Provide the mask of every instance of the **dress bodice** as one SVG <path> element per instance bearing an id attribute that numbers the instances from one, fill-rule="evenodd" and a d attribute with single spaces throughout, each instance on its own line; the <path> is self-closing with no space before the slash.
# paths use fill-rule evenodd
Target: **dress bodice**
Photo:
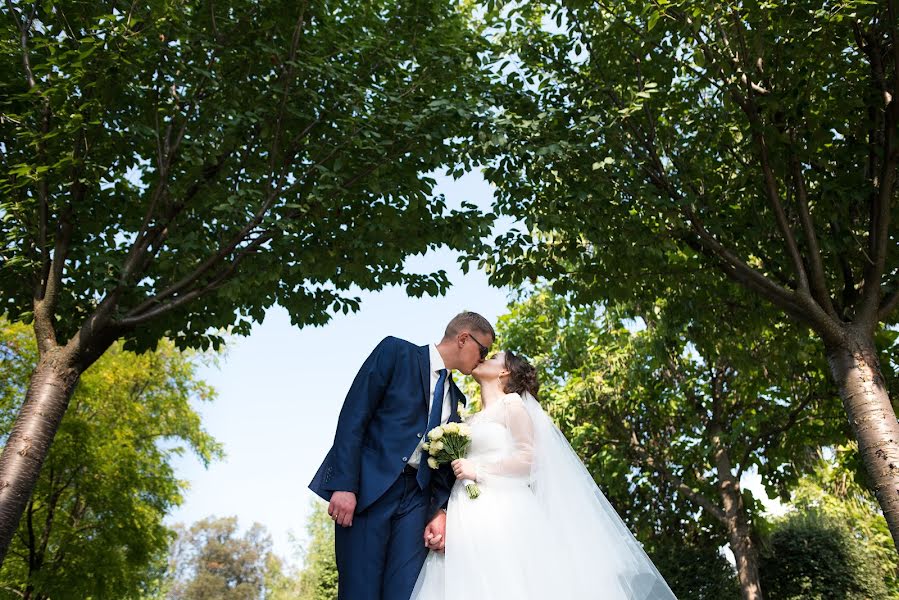
<path id="1" fill-rule="evenodd" d="M 471 443 L 467 456 L 476 466 L 478 482 L 488 481 L 496 477 L 523 479 L 528 479 L 531 471 L 533 444 L 533 426 L 518 394 L 509 394 L 494 404 L 469 418 L 467 422 L 471 431 Z"/>
<path id="2" fill-rule="evenodd" d="M 492 416 L 483 412 L 477 413 L 468 420 L 471 430 L 472 439 L 468 454 L 468 458 L 476 461 L 493 460 L 514 451 L 514 440 L 503 422 L 497 419 L 496 412 L 492 406 L 488 411 L 493 414 Z"/>

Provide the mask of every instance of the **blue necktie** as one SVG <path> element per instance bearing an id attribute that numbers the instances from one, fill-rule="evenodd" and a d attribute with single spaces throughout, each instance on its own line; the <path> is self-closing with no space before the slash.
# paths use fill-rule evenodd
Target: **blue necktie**
<path id="1" fill-rule="evenodd" d="M 432 401 L 425 435 L 440 424 L 445 387 L 445 383 L 448 373 L 447 369 L 439 369 L 439 377 L 435 387 L 434 395 Z M 431 468 L 427 463 L 428 453 L 422 451 L 419 463 L 418 473 L 416 478 L 419 485 L 423 490 L 429 482 L 431 475 Z"/>

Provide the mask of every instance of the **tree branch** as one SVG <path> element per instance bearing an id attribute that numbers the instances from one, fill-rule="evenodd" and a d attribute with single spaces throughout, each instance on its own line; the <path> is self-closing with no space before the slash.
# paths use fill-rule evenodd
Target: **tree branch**
<path id="1" fill-rule="evenodd" d="M 277 197 L 273 194 L 269 194 L 255 214 L 231 240 L 210 256 L 191 272 L 158 294 L 148 299 L 127 313 L 126 318 L 123 323 L 130 317 L 135 317 L 166 299 L 180 293 L 197 281 L 235 250 L 262 220 Z"/>
<path id="2" fill-rule="evenodd" d="M 41 261 L 40 274 L 34 278 L 33 304 L 35 317 L 34 326 L 38 344 L 39 352 L 44 353 L 57 342 L 55 333 L 54 316 L 59 280 L 56 276 L 61 267 L 56 267 L 53 262 L 65 262 L 64 258 L 57 260 L 57 252 L 51 260 L 48 247 L 49 191 L 45 175 L 41 176 L 37 183 L 38 211 L 38 226 L 37 243 L 33 244 L 39 252 Z M 6 0 L 6 4 L 19 29 L 23 64 L 29 89 L 33 90 L 37 85 L 30 62 L 29 33 L 39 5 L 35 2 L 30 14 L 24 23 L 10 0 Z M 41 133 L 46 135 L 49 131 L 52 113 L 46 94 L 41 94 Z M 57 250 L 62 249 L 64 255 L 68 245 L 68 238 L 57 235 L 56 246 Z M 46 157 L 42 139 L 37 146 L 38 157 L 43 163 Z"/>
<path id="3" fill-rule="evenodd" d="M 671 472 L 663 462 L 656 461 L 652 455 L 641 446 L 632 430 L 630 440 L 630 446 L 632 451 L 639 457 L 641 461 L 673 484 L 679 492 L 696 504 L 708 512 L 722 523 L 725 519 L 725 514 L 723 510 L 703 495 L 694 490 L 683 481 L 684 480 Z"/>
<path id="4" fill-rule="evenodd" d="M 46 551 L 48 547 L 54 520 L 55 512 L 60 498 L 65 488 L 66 487 L 53 491 L 48 503 L 44 526 L 41 536 L 39 553 L 42 558 L 46 556 Z"/>
<path id="5" fill-rule="evenodd" d="M 267 211 L 265 204 L 238 235 L 234 236 L 230 242 L 215 254 L 211 256 L 192 272 L 162 292 L 148 299 L 130 311 L 116 325 L 123 327 L 132 327 L 169 312 L 190 301 L 220 287 L 235 270 L 241 261 L 275 236 L 273 230 L 265 230 L 247 246 L 240 249 L 235 257 L 222 272 L 212 277 L 211 281 L 203 286 L 185 291 L 231 254 L 237 247 L 252 231 Z M 383 161 L 374 164 L 354 175 L 340 185 L 343 190 L 374 171 L 396 154 L 385 157 Z M 282 217 L 288 219 L 295 218 L 301 213 L 292 211 Z M 185 292 L 169 302 L 160 305 L 161 301 L 181 293 Z M 307 170 L 303 178 L 322 162 L 320 161 Z M 412 141 L 399 151 L 399 155 L 407 151 Z M 275 198 L 270 198 L 268 204 Z"/>
<path id="6" fill-rule="evenodd" d="M 81 186 L 82 191 L 68 203 L 59 218 L 52 262 L 52 268 L 47 279 L 43 297 L 34 301 L 34 327 L 39 349 L 42 354 L 58 344 L 55 329 L 55 316 L 59 298 L 63 275 L 73 231 L 72 217 L 73 213 L 73 203 L 77 204 L 83 197 L 83 186 Z"/>
<path id="7" fill-rule="evenodd" d="M 151 308 L 167 299 L 186 290 L 231 254 L 261 222 L 271 206 L 281 193 L 282 189 L 274 189 L 254 216 L 230 241 L 209 257 L 190 273 L 161 292 L 149 298 L 126 314 L 125 318 L 118 323 L 125 325 L 139 323 L 135 319 L 141 316 L 147 311 L 151 311 L 152 315 L 157 316 L 169 310 L 158 311 Z M 310 166 L 306 170 L 284 193 L 291 191 L 301 184 L 316 167 L 333 157 L 344 144 L 338 144 L 322 159 Z M 351 177 L 341 184 L 341 188 L 345 189 L 359 180 L 365 177 L 396 155 L 396 153 L 384 157 L 383 161 L 377 162 Z M 254 248 L 271 238 L 271 231 L 256 239 L 250 247 Z M 405 153 L 411 145 L 412 141 L 401 149 L 399 154 Z M 293 218 L 300 213 L 290 212 L 283 218 Z M 304 133 L 309 133 L 315 121 L 305 128 Z M 191 299 L 199 295 L 191 291 Z M 176 306 L 183 304 L 183 299 Z M 237 263 L 244 258 L 241 256 Z M 204 289 L 202 293 L 210 290 Z"/>
<path id="8" fill-rule="evenodd" d="M 168 191 L 168 177 L 172 166 L 178 158 L 178 152 L 187 130 L 194 108 L 198 106 L 198 101 L 204 97 L 205 87 L 205 80 L 194 89 L 184 111 L 184 117 L 174 143 L 171 142 L 171 134 L 175 121 L 174 114 L 167 125 L 165 135 L 160 135 L 159 114 L 159 99 L 158 92 L 161 87 L 158 83 L 155 87 L 157 94 L 154 115 L 157 151 L 157 162 L 158 180 L 146 212 L 125 261 L 119 280 L 119 287 L 127 284 L 133 274 L 143 271 L 138 265 L 145 264 L 146 253 L 151 245 L 158 241 L 158 234 L 164 231 L 168 225 L 185 206 L 185 202 L 171 211 L 165 223 L 151 232 L 148 228 L 156 212 L 156 207 Z M 212 168 L 212 176 L 207 176 L 208 166 L 204 167 L 200 185 L 194 182 L 185 197 L 192 198 L 200 187 L 217 175 L 225 159 L 233 153 L 233 149 L 221 155 Z M 206 62 L 206 71 L 210 70 L 217 58 L 219 48 L 217 44 Z M 181 104 L 176 95 L 176 107 L 180 110 Z M 163 80 L 160 72 L 159 81 Z"/>
<path id="9" fill-rule="evenodd" d="M 788 431 L 798 423 L 802 414 L 806 409 L 818 396 L 810 391 L 806 396 L 799 404 L 794 406 L 787 414 L 785 420 L 781 421 L 779 425 L 774 425 L 772 421 L 768 421 L 761 427 L 759 432 L 746 441 L 747 447 L 737 473 L 738 480 L 744 469 L 749 457 L 752 453 L 753 448 L 760 450 L 763 454 L 767 452 L 770 447 L 778 436 Z"/>
<path id="10" fill-rule="evenodd" d="M 798 278 L 797 292 L 802 296 L 808 291 L 808 279 L 800 251 L 782 204 L 771 164 L 767 140 L 764 134 L 764 126 L 761 120 L 759 111 L 754 99 L 755 90 L 750 74 L 750 70 L 745 67 L 745 62 L 741 61 L 736 65 L 738 70 L 742 72 L 742 81 L 746 84 L 747 92 L 742 110 L 749 120 L 753 138 L 759 151 L 759 159 L 763 174 L 765 192 L 774 213 L 776 222 L 783 238 Z M 742 33 L 742 24 L 738 15 L 732 12 L 731 16 L 738 34 L 738 41 L 743 59 L 749 56 Z"/>
<path id="11" fill-rule="evenodd" d="M 681 201 L 681 211 L 685 216 L 693 231 L 695 238 L 688 235 L 684 238 L 686 242 L 695 241 L 694 249 L 698 249 L 705 253 L 709 253 L 721 263 L 726 273 L 734 280 L 755 290 L 770 301 L 784 309 L 794 313 L 800 310 L 793 292 L 775 283 L 762 273 L 754 269 L 719 242 L 705 227 L 702 221 L 692 207 Z"/>
<path id="12" fill-rule="evenodd" d="M 779 229 L 786 243 L 788 252 L 799 279 L 796 293 L 775 283 L 763 274 L 752 268 L 722 245 L 705 227 L 694 210 L 681 197 L 679 193 L 668 181 L 663 168 L 656 167 L 657 174 L 649 173 L 651 182 L 672 199 L 696 236 L 684 235 L 684 241 L 696 250 L 711 256 L 721 263 L 724 271 L 730 278 L 752 289 L 799 320 L 807 323 L 817 330 L 826 338 L 835 339 L 840 333 L 835 319 L 808 294 L 808 282 L 803 261 L 779 197 L 766 143 L 752 98 L 754 91 L 751 80 L 747 75 L 742 79 L 747 89 L 747 98 L 737 93 L 738 88 L 730 88 L 732 98 L 755 124 L 753 134 L 760 149 L 766 194 L 774 211 Z M 701 34 L 696 35 L 708 63 L 717 66 L 717 57 Z M 731 54 L 730 61 L 740 71 L 740 55 L 735 53 L 723 27 L 719 26 L 721 37 Z M 720 76 L 726 76 L 718 66 Z M 657 157 L 652 163 L 660 165 Z"/>
<path id="13" fill-rule="evenodd" d="M 872 262 L 865 271 L 863 291 L 857 318 L 867 329 L 873 329 L 876 325 L 876 320 L 881 311 L 880 307 L 881 297 L 883 292 L 881 282 L 885 269 L 889 235 L 891 208 L 897 165 L 897 151 L 895 147 L 896 127 L 899 116 L 899 105 L 887 88 L 880 56 L 880 45 L 869 37 L 865 37 L 867 43 L 862 49 L 868 55 L 872 70 L 882 89 L 884 104 L 883 110 L 884 116 L 883 138 L 880 152 L 883 161 L 879 175 L 874 181 L 876 193 L 873 197 L 870 216 L 868 254 Z M 891 42 L 894 58 L 893 72 L 894 86 L 899 85 L 899 49 L 897 46 L 896 19 L 894 0 L 889 0 L 887 4 Z M 899 88 L 894 87 L 893 94 L 899 93 Z M 859 30 L 859 34 L 864 38 L 865 34 Z"/>
<path id="14" fill-rule="evenodd" d="M 37 553 L 35 543 L 35 536 L 33 520 L 34 505 L 34 501 L 30 500 L 28 504 L 26 515 L 26 521 L 28 536 L 27 546 L 28 548 L 28 559 L 29 575 L 33 574 L 39 567 Z"/>
<path id="15" fill-rule="evenodd" d="M 803 229 L 808 250 L 811 273 L 811 290 L 814 297 L 827 314 L 838 320 L 827 286 L 821 255 L 814 224 L 811 218 L 806 188 L 801 166 L 797 157 L 793 154 L 791 161 L 794 182 L 798 201 L 800 221 Z"/>
<path id="16" fill-rule="evenodd" d="M 870 35 L 862 30 L 860 22 L 856 18 L 852 24 L 854 38 L 857 47 L 868 59 L 873 80 L 876 85 L 877 92 L 882 96 L 887 93 L 881 57 L 878 51 L 872 48 L 876 43 Z M 868 132 L 868 160 L 865 175 L 867 179 L 875 179 L 877 172 L 878 154 L 877 149 L 882 131 L 878 117 L 879 111 L 873 106 L 868 106 L 867 114 L 869 123 Z"/>
<path id="17" fill-rule="evenodd" d="M 15 22 L 20 34 L 20 45 L 23 51 L 22 59 L 29 88 L 33 88 L 36 84 L 30 62 L 28 47 L 28 34 L 36 14 L 38 3 L 33 4 L 31 13 L 24 24 L 20 14 L 15 8 L 10 0 L 6 0 L 6 4 Z"/>
<path id="18" fill-rule="evenodd" d="M 46 276 L 40 299 L 35 306 L 35 323 L 38 323 L 38 314 L 51 328 L 44 334 L 55 336 L 52 330 L 52 325 L 58 304 L 64 271 L 68 256 L 74 227 L 73 218 L 73 207 L 77 206 L 83 201 L 87 188 L 81 180 L 81 171 L 79 164 L 83 159 L 87 149 L 82 149 L 82 143 L 87 143 L 83 130 L 81 135 L 77 136 L 73 153 L 75 160 L 70 176 L 71 180 L 69 188 L 70 197 L 58 218 L 52 260 Z"/>
<path id="19" fill-rule="evenodd" d="M 253 252 L 273 235 L 269 231 L 267 235 L 263 235 L 253 240 L 251 244 L 241 250 L 223 270 L 213 276 L 211 280 L 201 287 L 195 288 L 179 296 L 168 302 L 132 316 L 127 316 L 116 323 L 118 327 L 129 328 L 139 325 L 159 316 L 168 313 L 189 302 L 221 287 L 236 270 L 241 261 Z"/>
<path id="20" fill-rule="evenodd" d="M 729 53 L 729 63 L 742 73 L 742 77 L 738 78 L 746 87 L 747 95 L 743 96 L 738 93 L 736 88 L 728 88 L 731 98 L 756 125 L 753 129 L 753 135 L 760 150 L 766 194 L 774 212 L 777 223 L 786 244 L 788 252 L 798 277 L 798 291 L 807 287 L 807 279 L 803 262 L 794 236 L 788 222 L 780 200 L 768 153 L 767 145 L 757 117 L 757 110 L 752 99 L 754 93 L 765 94 L 769 91 L 754 84 L 748 73 L 742 66 L 741 57 L 748 56 L 742 37 L 738 35 L 738 42 L 741 46 L 740 53 L 735 50 L 723 25 L 718 21 L 719 36 Z M 756 275 L 747 272 L 748 267 L 726 258 L 728 274 L 740 282 L 748 285 L 779 306 L 797 316 L 796 303 L 792 293 L 776 284 L 760 273 Z M 723 79 L 728 80 L 728 76 L 721 68 L 709 41 L 698 32 L 696 38 L 708 64 L 713 65 Z M 716 244 L 711 244 L 710 249 L 718 256 L 724 258 Z M 705 244 L 714 239 L 706 233 L 699 238 Z M 688 219 L 696 230 L 697 226 L 688 215 Z M 685 15 L 686 19 L 692 23 L 692 19 Z M 739 33 L 740 23 L 736 24 Z M 724 91 L 720 86 L 716 89 Z"/>
<path id="21" fill-rule="evenodd" d="M 47 234 L 49 213 L 49 192 L 45 176 L 41 176 L 37 182 L 38 212 L 38 239 L 36 246 L 40 253 L 41 261 L 41 269 L 40 276 L 35 279 L 35 287 L 34 296 L 35 300 L 42 298 L 45 284 L 50 270 L 50 258 L 48 252 Z M 30 91 L 36 87 L 36 83 L 30 63 L 28 40 L 28 35 L 38 7 L 37 2 L 33 5 L 31 14 L 23 25 L 11 2 L 7 0 L 7 5 L 14 17 L 20 32 L 20 45 L 22 52 L 23 66 L 26 72 L 26 80 Z M 51 115 L 49 100 L 45 94 L 41 94 L 42 107 L 41 112 L 41 134 L 47 134 L 49 130 Z M 37 153 L 39 161 L 44 164 L 46 157 L 43 140 L 37 144 Z"/>
<path id="22" fill-rule="evenodd" d="M 873 261 L 866 270 L 858 319 L 869 329 L 874 328 L 882 293 L 881 280 L 884 274 L 888 249 L 891 206 L 894 189 L 897 161 L 897 154 L 894 146 L 895 136 L 895 119 L 888 117 L 884 137 L 883 152 L 884 160 L 880 178 L 880 185 L 872 212 L 869 233 L 869 250 Z"/>

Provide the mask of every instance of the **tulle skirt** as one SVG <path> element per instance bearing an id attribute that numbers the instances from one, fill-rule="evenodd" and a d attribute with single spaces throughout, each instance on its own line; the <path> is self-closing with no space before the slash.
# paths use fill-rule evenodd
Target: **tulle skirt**
<path id="1" fill-rule="evenodd" d="M 565 549 L 559 546 L 549 529 L 547 520 L 526 480 L 496 477 L 480 485 L 481 496 L 470 500 L 463 485 L 458 481 L 451 492 L 447 513 L 445 553 L 430 552 L 419 575 L 411 600 L 566 600 L 571 597 L 571 574 L 566 566 Z"/>

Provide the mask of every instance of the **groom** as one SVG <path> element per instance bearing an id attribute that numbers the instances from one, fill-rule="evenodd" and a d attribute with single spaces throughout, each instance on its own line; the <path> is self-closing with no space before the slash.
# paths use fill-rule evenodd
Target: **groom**
<path id="1" fill-rule="evenodd" d="M 454 369 L 468 375 L 486 356 L 496 336 L 490 323 L 478 313 L 463 312 L 451 320 L 440 343 L 420 347 L 394 337 L 385 338 L 362 365 L 343 403 L 333 444 L 309 487 L 329 503 L 328 513 L 334 521 L 339 600 L 408 600 L 428 550 L 443 551 L 445 541 L 446 508 L 454 477 L 447 464 L 435 471 L 429 468 L 420 448 L 429 430 L 448 421 L 459 421 L 457 404 L 466 400 L 449 373 Z"/>

